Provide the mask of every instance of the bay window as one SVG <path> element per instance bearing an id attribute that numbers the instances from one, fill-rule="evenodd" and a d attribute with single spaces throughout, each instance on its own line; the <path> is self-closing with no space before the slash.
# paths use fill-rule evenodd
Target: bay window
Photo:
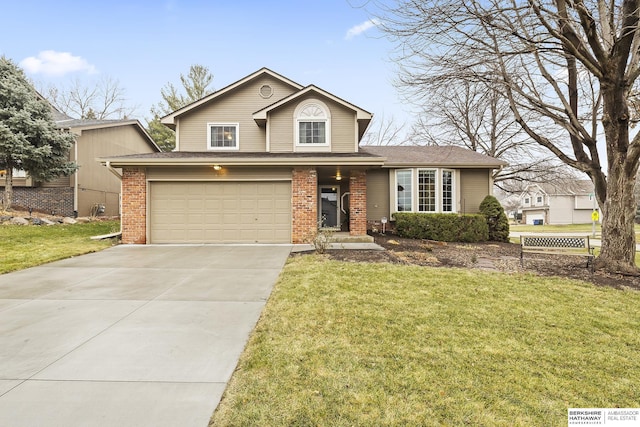
<path id="1" fill-rule="evenodd" d="M 412 211 L 412 170 L 399 170 L 396 172 L 397 192 L 397 201 L 396 208 L 398 212 L 407 211 Z"/>
<path id="2" fill-rule="evenodd" d="M 396 198 L 396 212 L 450 213 L 457 212 L 456 208 L 455 171 L 446 169 L 434 168 L 413 168 L 395 170 Z"/>

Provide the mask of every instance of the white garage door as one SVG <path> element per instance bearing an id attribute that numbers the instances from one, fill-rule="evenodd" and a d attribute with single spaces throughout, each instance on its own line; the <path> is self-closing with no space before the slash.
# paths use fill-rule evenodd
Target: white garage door
<path id="1" fill-rule="evenodd" d="M 544 213 L 535 213 L 536 211 L 532 212 L 534 213 L 527 213 L 526 216 L 526 224 L 532 225 L 539 221 L 543 221 L 544 219 Z"/>
<path id="2" fill-rule="evenodd" d="M 271 181 L 269 182 L 152 182 L 150 186 L 150 243 L 291 243 L 291 183 L 283 181 Z"/>

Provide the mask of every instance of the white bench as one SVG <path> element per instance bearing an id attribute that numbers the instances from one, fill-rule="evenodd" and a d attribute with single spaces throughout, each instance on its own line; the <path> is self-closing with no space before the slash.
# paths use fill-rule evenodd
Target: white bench
<path id="1" fill-rule="evenodd" d="M 587 267 L 593 271 L 593 266 L 595 257 L 594 252 L 594 248 L 590 246 L 589 235 L 570 235 L 548 234 L 523 234 L 520 236 L 521 248 L 521 266 L 523 266 L 525 253 L 529 253 L 559 255 L 582 256 L 587 258 Z"/>

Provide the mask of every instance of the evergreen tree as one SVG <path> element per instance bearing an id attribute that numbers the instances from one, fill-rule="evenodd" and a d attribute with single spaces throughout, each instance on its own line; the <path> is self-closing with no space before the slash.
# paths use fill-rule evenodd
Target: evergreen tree
<path id="1" fill-rule="evenodd" d="M 13 196 L 13 169 L 24 170 L 36 181 L 45 181 L 62 175 L 67 176 L 73 173 L 77 168 L 75 164 L 69 161 L 69 151 L 74 141 L 73 135 L 58 128 L 53 119 L 50 105 L 38 95 L 26 78 L 23 71 L 10 60 L 2 56 L 0 60 L 0 167 L 6 170 L 4 196 L 2 201 L 4 209 L 10 209 Z"/>
<path id="2" fill-rule="evenodd" d="M 147 131 L 159 147 L 164 151 L 171 151 L 175 146 L 175 132 L 160 122 L 160 117 L 164 116 L 189 104 L 200 99 L 214 91 L 208 87 L 212 84 L 213 77 L 208 68 L 204 66 L 195 64 L 190 66 L 190 70 L 188 75 L 181 74 L 180 78 L 185 94 L 181 94 L 177 88 L 171 83 L 167 83 L 161 90 L 161 94 L 163 101 L 152 107 L 151 112 L 154 118 L 147 122 Z"/>
<path id="3" fill-rule="evenodd" d="M 509 240 L 509 225 L 507 217 L 501 204 L 494 196 L 488 195 L 483 200 L 480 205 L 480 212 L 485 216 L 489 230 L 489 241 L 508 242 Z"/>

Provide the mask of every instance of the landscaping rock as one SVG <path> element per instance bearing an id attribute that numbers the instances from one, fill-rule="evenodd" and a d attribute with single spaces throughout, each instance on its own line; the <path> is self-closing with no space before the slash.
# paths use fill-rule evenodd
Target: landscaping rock
<path id="1" fill-rule="evenodd" d="M 65 224 L 75 224 L 78 222 L 73 218 L 70 217 L 66 217 L 62 219 L 62 223 Z"/>
<path id="2" fill-rule="evenodd" d="M 92 221 L 90 218 L 86 217 L 79 217 L 75 220 L 79 223 L 88 223 Z"/>
<path id="3" fill-rule="evenodd" d="M 2 215 L 4 216 L 0 216 L 0 222 L 3 222 L 10 221 L 12 217 L 10 216 Z"/>
<path id="4" fill-rule="evenodd" d="M 29 221 L 24 218 L 20 217 L 14 217 L 10 219 L 10 223 L 16 225 L 28 225 L 29 223 Z"/>
<path id="5" fill-rule="evenodd" d="M 45 218 L 40 218 L 40 221 L 42 225 L 46 225 L 48 226 L 52 225 L 55 225 L 55 223 Z"/>
<path id="6" fill-rule="evenodd" d="M 41 219 L 39 218 L 32 218 L 31 221 L 32 225 L 41 225 L 43 224 Z"/>

